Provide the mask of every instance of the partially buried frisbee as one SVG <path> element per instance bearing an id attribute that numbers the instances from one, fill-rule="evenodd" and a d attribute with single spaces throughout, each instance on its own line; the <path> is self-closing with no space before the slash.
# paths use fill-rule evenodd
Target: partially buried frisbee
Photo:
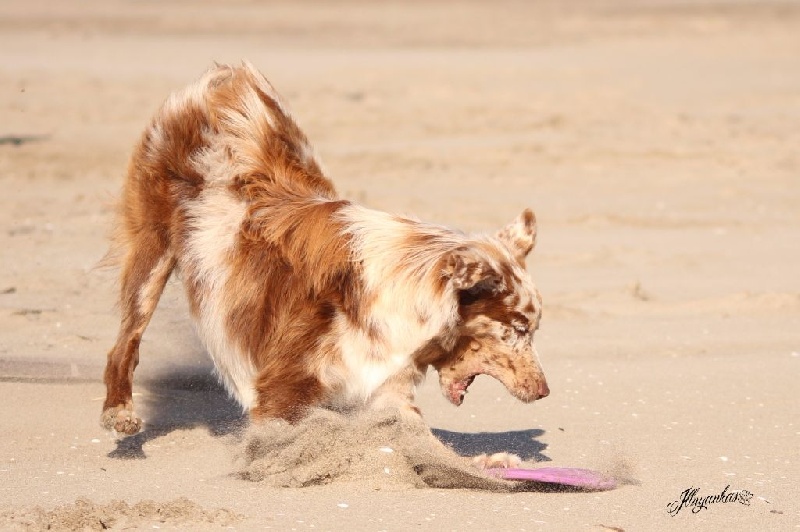
<path id="1" fill-rule="evenodd" d="M 616 487 L 616 481 L 596 471 L 578 468 L 552 467 L 530 469 L 524 468 L 493 468 L 485 470 L 488 474 L 505 480 L 528 481 L 549 483 L 575 487 L 590 490 L 610 490 Z"/>

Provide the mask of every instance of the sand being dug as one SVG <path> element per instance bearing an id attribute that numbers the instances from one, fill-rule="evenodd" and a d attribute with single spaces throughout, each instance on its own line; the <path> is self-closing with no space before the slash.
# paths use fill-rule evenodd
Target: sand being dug
<path id="1" fill-rule="evenodd" d="M 89 530 L 147 528 L 157 528 L 161 526 L 195 528 L 212 525 L 219 526 L 226 526 L 239 520 L 242 517 L 227 509 L 206 510 L 185 497 L 181 497 L 172 501 L 160 503 L 150 500 L 141 501 L 131 506 L 124 501 L 114 500 L 107 504 L 97 504 L 85 498 L 78 499 L 75 503 L 57 507 L 49 512 L 39 507 L 14 510 L 0 513 L 0 519 L 3 529 L 20 530 Z"/>
<path id="2" fill-rule="evenodd" d="M 489 478 L 472 466 L 469 459 L 459 456 L 436 440 L 424 422 L 411 420 L 397 412 L 366 413 L 356 416 L 346 416 L 322 409 L 313 411 L 302 423 L 294 425 L 281 421 L 273 421 L 252 426 L 245 435 L 243 452 L 239 458 L 239 475 L 244 479 L 261 482 L 278 487 L 301 487 L 326 484 L 338 481 L 352 481 L 383 489 L 415 487 L 464 488 L 498 491 L 514 491 L 521 487 L 516 483 Z"/>

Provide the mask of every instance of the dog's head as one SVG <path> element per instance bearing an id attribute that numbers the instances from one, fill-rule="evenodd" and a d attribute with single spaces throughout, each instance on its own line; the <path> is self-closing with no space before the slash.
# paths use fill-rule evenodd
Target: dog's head
<path id="1" fill-rule="evenodd" d="M 486 374 L 498 379 L 515 397 L 527 403 L 549 395 L 549 390 L 533 344 L 534 333 L 538 327 L 542 308 L 541 296 L 525 270 L 525 258 L 534 247 L 536 236 L 536 221 L 533 212 L 526 209 L 516 220 L 501 230 L 495 236 L 455 250 L 445 257 L 444 275 L 458 301 L 458 329 L 454 346 L 447 355 L 432 364 L 438 370 L 443 393 L 456 407 L 462 403 L 467 389 L 478 374 Z"/>

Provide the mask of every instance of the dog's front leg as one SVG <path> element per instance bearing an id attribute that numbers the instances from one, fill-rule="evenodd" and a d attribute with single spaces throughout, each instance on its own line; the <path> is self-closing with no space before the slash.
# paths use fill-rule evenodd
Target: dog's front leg
<path id="1" fill-rule="evenodd" d="M 289 366 L 283 370 L 273 367 L 268 367 L 261 371 L 256 380 L 256 404 L 250 410 L 250 418 L 256 422 L 272 418 L 283 419 L 291 423 L 295 423 L 307 415 L 308 409 L 320 403 L 325 395 L 325 390 L 321 382 L 316 376 Z"/>
<path id="2" fill-rule="evenodd" d="M 367 406 L 371 410 L 397 409 L 403 414 L 419 420 L 422 416 L 421 411 L 414 403 L 416 386 L 422 381 L 423 374 L 419 369 L 413 366 L 408 366 L 385 381 L 373 394 Z"/>
<path id="3" fill-rule="evenodd" d="M 409 367 L 390 378 L 376 391 L 368 405 L 373 410 L 394 408 L 416 420 L 421 419 L 422 415 L 420 410 L 414 403 L 415 392 L 416 386 L 422 381 L 422 372 L 418 369 Z M 472 457 L 464 457 L 473 467 L 480 469 L 517 467 L 521 462 L 520 456 L 506 452 L 498 452 L 490 455 L 485 453 Z M 429 431 L 431 439 L 435 445 L 445 445 Z"/>
<path id="4" fill-rule="evenodd" d="M 500 452 L 489 455 L 485 453 L 471 458 L 472 465 L 478 469 L 501 468 L 514 468 L 519 466 L 522 461 L 520 457 L 515 454 L 504 452 Z"/>

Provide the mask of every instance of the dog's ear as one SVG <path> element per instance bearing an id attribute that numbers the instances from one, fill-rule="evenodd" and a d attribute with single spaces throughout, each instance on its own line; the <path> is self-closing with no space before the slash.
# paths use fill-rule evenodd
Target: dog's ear
<path id="1" fill-rule="evenodd" d="M 476 250 L 468 248 L 459 248 L 450 253 L 446 258 L 443 275 L 448 280 L 456 291 L 467 291 L 477 295 L 480 291 L 495 292 L 502 287 L 502 278 Z"/>
<path id="2" fill-rule="evenodd" d="M 525 209 L 514 221 L 499 231 L 496 236 L 512 253 L 517 260 L 522 263 L 533 248 L 536 242 L 537 228 L 536 218 L 533 212 L 529 209 Z"/>

